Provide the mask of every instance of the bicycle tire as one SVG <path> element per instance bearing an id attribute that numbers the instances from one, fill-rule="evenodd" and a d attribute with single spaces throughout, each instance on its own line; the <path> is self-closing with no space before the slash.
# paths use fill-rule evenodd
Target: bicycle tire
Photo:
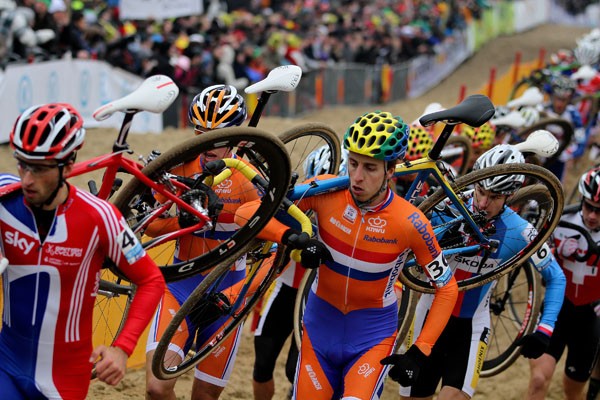
<path id="1" fill-rule="evenodd" d="M 562 118 L 544 118 L 536 123 L 517 132 L 517 136 L 523 141 L 532 133 L 537 130 L 544 129 L 550 125 L 557 125 L 562 129 L 563 133 L 559 141 L 559 146 L 555 154 L 545 160 L 543 165 L 547 166 L 553 164 L 569 145 L 574 134 L 574 129 L 572 124 L 568 121 Z"/>
<path id="2" fill-rule="evenodd" d="M 407 286 L 402 286 L 402 291 L 398 303 L 398 327 L 395 350 L 403 343 L 410 329 L 413 320 L 418 299 L 417 293 L 411 290 Z M 294 335 L 293 340 L 295 340 L 297 347 L 301 349 L 302 325 L 302 321 L 307 298 L 317 273 L 317 269 L 306 271 L 299 285 L 294 306 Z"/>
<path id="3" fill-rule="evenodd" d="M 159 341 L 152 362 L 153 373 L 160 379 L 170 379 L 175 378 L 188 371 L 207 356 L 235 331 L 244 320 L 269 287 L 278 274 L 285 259 L 283 247 L 276 255 L 272 266 L 263 262 L 257 263 L 256 280 L 252 280 L 247 277 L 239 284 L 223 290 L 218 287 L 218 282 L 226 277 L 229 272 L 234 261 L 240 256 L 250 251 L 257 246 L 263 246 L 261 241 L 255 240 L 214 267 L 184 302 L 172 319 Z M 222 300 L 224 295 L 227 298 L 231 309 L 222 309 L 218 320 L 211 319 L 207 322 L 198 318 L 195 320 L 197 327 L 194 332 L 196 338 L 206 333 L 208 338 L 200 344 L 196 342 L 193 352 L 183 348 L 184 359 L 171 359 L 168 352 L 172 343 L 187 342 L 187 325 L 190 321 L 190 315 L 202 315 L 202 311 L 215 306 L 213 299 L 217 297 Z M 248 291 L 238 305 L 236 302 L 246 288 Z M 214 328 L 213 324 L 217 324 L 217 329 L 213 332 Z"/>
<path id="4" fill-rule="evenodd" d="M 469 167 L 469 161 L 471 158 L 473 153 L 472 144 L 471 140 L 468 137 L 460 135 L 453 135 L 448 138 L 448 140 L 442 151 L 442 160 L 449 164 L 456 170 L 457 176 L 462 176 L 468 171 Z M 462 151 L 461 155 L 457 157 L 453 157 L 450 159 L 444 157 L 444 151 L 452 147 L 460 147 Z"/>
<path id="5" fill-rule="evenodd" d="M 236 253 L 247 244 L 265 225 L 278 209 L 289 188 L 290 176 L 290 159 L 282 142 L 271 134 L 256 128 L 240 127 L 231 127 L 205 133 L 175 146 L 152 161 L 141 172 L 155 181 L 161 178 L 161 174 L 196 158 L 199 154 L 221 148 L 242 148 L 245 154 L 251 153 L 253 162 L 265 163 L 262 165 L 255 165 L 256 169 L 268 175 L 263 177 L 268 181 L 268 186 L 264 192 L 260 206 L 250 219 L 252 223 L 246 224 L 229 237 L 219 241 L 215 248 L 205 242 L 204 247 L 210 249 L 200 256 L 182 262 L 174 263 L 173 256 L 176 238 L 170 244 L 153 247 L 153 241 L 141 240 L 146 249 L 156 251 L 153 256 L 167 282 L 182 279 L 210 269 L 229 254 Z M 158 208 L 150 189 L 139 180 L 134 178 L 120 191 L 114 203 L 121 212 L 134 231 L 141 237 L 147 227 L 144 217 L 149 213 L 157 213 Z M 115 274 L 122 276 L 121 272 L 113 267 Z"/>
<path id="6" fill-rule="evenodd" d="M 474 171 L 458 179 L 450 185 L 459 198 L 465 199 L 469 197 L 468 192 L 475 183 L 482 180 L 509 174 L 525 175 L 525 183 L 522 190 L 529 185 L 539 184 L 545 186 L 548 191 L 548 197 L 553 202 L 545 207 L 553 211 L 546 215 L 535 238 L 522 248 L 514 250 L 514 255 L 494 268 L 489 268 L 488 272 L 468 277 L 457 279 L 458 289 L 461 291 L 480 286 L 497 279 L 528 259 L 538 251 L 545 251 L 542 246 L 558 223 L 564 206 L 564 198 L 560 181 L 554 175 L 544 168 L 536 165 L 524 164 L 506 164 Z M 434 293 L 435 289 L 419 266 L 404 267 L 400 272 L 399 276 L 402 283 L 414 290 L 426 293 Z M 436 215 L 445 214 L 449 202 L 444 189 L 438 189 L 435 193 L 418 206 L 430 220 Z M 462 246 L 456 243 L 456 239 L 462 240 L 462 236 L 450 236 L 450 243 L 446 244 L 438 239 L 443 250 Z M 458 233 L 462 218 L 454 218 L 453 220 L 444 222 L 444 227 L 453 226 Z M 522 227 L 513 227 L 516 234 L 522 235 Z M 472 236 L 467 239 L 475 240 Z M 508 230 L 504 235 L 509 235 Z"/>
<path id="7" fill-rule="evenodd" d="M 492 331 L 485 358 L 480 375 L 482 378 L 494 376 L 502 372 L 512 365 L 520 355 L 520 347 L 516 344 L 522 337 L 531 333 L 535 330 L 540 312 L 542 300 L 542 289 L 539 275 L 531 263 L 527 262 L 500 278 L 493 289 L 490 300 L 491 326 Z"/>
<path id="8" fill-rule="evenodd" d="M 319 123 L 307 123 L 282 132 L 278 136 L 284 144 L 290 156 L 291 162 L 291 171 L 298 173 L 298 182 L 302 182 L 307 178 L 303 166 L 306 159 L 310 153 L 324 145 L 328 146 L 330 153 L 330 160 L 327 173 L 333 174 L 337 174 L 341 160 L 341 153 L 340 140 L 336 132 L 327 125 Z"/>
<path id="9" fill-rule="evenodd" d="M 93 346 L 95 347 L 102 344 L 108 346 L 112 345 L 121 331 L 128 316 L 130 306 L 135 293 L 135 285 L 115 275 L 107 267 L 101 271 L 98 291 L 97 292 L 93 312 Z M 95 368 L 92 372 L 92 379 L 95 379 Z"/>

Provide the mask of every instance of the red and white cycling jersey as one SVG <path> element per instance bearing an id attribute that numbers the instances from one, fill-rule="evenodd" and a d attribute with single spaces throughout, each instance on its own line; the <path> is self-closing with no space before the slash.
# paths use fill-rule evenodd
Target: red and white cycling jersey
<path id="1" fill-rule="evenodd" d="M 567 281 L 565 293 L 565 297 L 572 303 L 577 306 L 588 304 L 600 299 L 600 275 L 598 271 L 600 260 L 598 255 L 592 255 L 585 261 L 576 261 L 575 255 L 584 256 L 587 252 L 589 247 L 586 239 L 579 231 L 558 225 L 553 234 L 554 240 L 557 249 L 565 239 L 573 239 L 577 240 L 578 244 L 576 252 L 571 256 L 565 257 L 557 251 L 556 258 L 564 273 Z M 569 222 L 582 227 L 584 226 L 582 218 L 581 211 L 570 214 L 563 214 L 561 221 Z M 588 230 L 589 234 L 596 243 L 600 243 L 600 232 L 593 232 Z"/>
<path id="2" fill-rule="evenodd" d="M 5 355 L 17 350 L 19 359 L 11 363 L 9 374 L 13 376 L 22 375 L 34 380 L 40 391 L 47 397 L 60 398 L 84 398 L 87 391 L 92 364 L 88 361 L 92 351 L 92 318 L 102 266 L 107 258 L 111 259 L 126 276 L 138 286 L 126 323 L 114 344 L 130 355 L 150 319 L 164 289 L 163 277 L 114 206 L 70 185 L 67 200 L 57 208 L 49 232 L 43 241 L 40 240 L 33 213 L 20 194 L 0 201 L 0 230 L 2 250 L 11 263 L 3 275 L 4 310 L 2 330 L 0 334 L 0 352 Z"/>

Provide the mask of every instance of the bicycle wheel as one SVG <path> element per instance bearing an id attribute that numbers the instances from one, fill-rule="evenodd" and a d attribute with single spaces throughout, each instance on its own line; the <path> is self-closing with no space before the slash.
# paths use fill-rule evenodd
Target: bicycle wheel
<path id="1" fill-rule="evenodd" d="M 473 188 L 476 183 L 483 180 L 506 175 L 525 175 L 525 184 L 515 195 L 529 186 L 539 185 L 547 192 L 544 197 L 540 197 L 540 207 L 546 211 L 537 224 L 539 233 L 528 243 L 520 240 L 526 227 L 526 223 L 503 227 L 503 246 L 511 246 L 511 257 L 506 257 L 500 262 L 493 261 L 489 265 L 484 262 L 492 251 L 487 251 L 470 229 L 464 229 L 464 219 L 459 215 L 443 189 L 440 189 L 418 206 L 431 221 L 436 235 L 442 235 L 438 240 L 457 278 L 459 290 L 465 290 L 485 284 L 498 278 L 524 262 L 538 251 L 546 251 L 542 246 L 558 223 L 564 204 L 564 198 L 560 182 L 556 177 L 543 167 L 527 164 L 506 164 L 474 171 L 456 180 L 451 186 L 454 193 L 461 199 L 468 202 L 472 195 Z M 434 293 L 434 288 L 420 267 L 413 262 L 404 267 L 400 272 L 400 280 L 412 289 L 427 293 Z M 485 237 L 493 237 L 497 228 L 487 226 L 487 221 L 483 215 L 471 213 L 471 217 L 477 224 Z M 457 276 L 456 269 L 460 266 L 461 273 Z M 493 250 L 494 241 L 489 246 Z M 468 251 L 460 250 L 469 247 Z M 471 265 L 474 261 L 478 265 Z M 510 238 L 515 238 L 514 243 Z"/>
<path id="2" fill-rule="evenodd" d="M 459 135 L 451 135 L 449 138 L 441 153 L 442 160 L 453 167 L 456 172 L 457 176 L 461 176 L 465 174 L 469 167 L 469 160 L 471 159 L 473 151 L 471 141 L 467 137 Z"/>
<path id="3" fill-rule="evenodd" d="M 557 138 L 559 142 L 559 147 L 555 154 L 544 160 L 543 165 L 546 166 L 550 165 L 555 162 L 562 153 L 570 144 L 574 133 L 573 125 L 567 120 L 560 118 L 544 118 L 536 123 L 519 131 L 517 135 L 521 141 L 524 141 L 529 135 L 537 130 L 544 129 L 553 133 Z M 563 132 L 559 135 L 554 132 Z"/>
<path id="4" fill-rule="evenodd" d="M 232 264 L 245 253 L 251 253 L 258 247 L 264 246 L 262 242 L 255 240 L 214 267 L 181 306 L 171 321 L 158 343 L 153 359 L 152 366 L 154 374 L 160 379 L 169 379 L 177 377 L 192 368 L 215 349 L 237 329 L 269 287 L 278 274 L 285 260 L 284 249 L 272 255 L 264 247 L 259 251 L 268 256 L 268 261 L 252 263 L 244 280 L 224 289 L 220 284 L 227 279 L 232 269 Z M 190 336 L 190 326 L 193 332 Z"/>
<path id="5" fill-rule="evenodd" d="M 292 171 L 298 173 L 298 182 L 303 182 L 307 177 L 303 166 L 306 159 L 310 153 L 324 146 L 328 146 L 330 157 L 329 163 L 322 164 L 326 167 L 328 173 L 333 174 L 337 174 L 341 158 L 340 140 L 335 132 L 331 128 L 326 125 L 318 123 L 309 123 L 296 127 L 277 135 L 285 145 L 291 159 Z"/>
<path id="6" fill-rule="evenodd" d="M 128 281 L 122 279 L 115 275 L 107 267 L 101 271 L 98 291 L 96 297 L 93 312 L 93 346 L 103 345 L 110 346 L 119 334 L 128 315 L 130 305 L 133 299 L 135 291 L 135 285 Z M 95 378 L 95 369 L 92 373 L 92 379 Z"/>
<path id="7" fill-rule="evenodd" d="M 134 178 L 121 190 L 115 202 L 134 232 L 141 237 L 143 245 L 160 267 L 166 281 L 179 280 L 209 269 L 226 257 L 244 247 L 265 225 L 277 210 L 289 188 L 290 176 L 290 160 L 283 143 L 272 135 L 254 128 L 234 127 L 205 133 L 185 142 L 179 144 L 161 155 L 142 170 L 143 174 L 153 180 L 157 186 L 168 188 L 175 187 L 174 182 L 182 178 L 173 173 L 174 169 L 197 158 L 200 154 L 209 152 L 215 154 L 221 151 L 235 151 L 240 159 L 252 165 L 258 173 L 266 182 L 266 188 L 258 188 L 253 185 L 231 185 L 231 180 L 226 179 L 212 191 L 218 190 L 223 200 L 224 208 L 221 214 L 230 223 L 234 222 L 232 216 L 237 203 L 249 193 L 255 196 L 257 191 L 264 194 L 261 198 L 261 203 L 256 212 L 249 218 L 249 222 L 227 237 L 223 237 L 209 229 L 194 232 L 195 240 L 193 246 L 200 246 L 205 250 L 202 255 L 180 262 L 173 262 L 177 242 L 179 237 L 176 233 L 180 228 L 178 224 L 165 225 L 164 232 L 155 228 L 156 221 L 161 222 L 172 220 L 176 221 L 175 207 L 158 203 L 153 196 L 152 189 L 139 180 Z M 180 197 L 183 193 L 182 189 L 170 190 Z M 143 235 L 152 228 L 152 240 Z M 115 269 L 116 275 L 121 273 Z"/>
<path id="8" fill-rule="evenodd" d="M 541 306 L 541 295 L 542 289 L 538 273 L 534 271 L 534 267 L 531 263 L 527 262 L 499 279 L 493 289 L 490 300 L 491 324 L 492 332 L 488 346 L 486 357 L 483 364 L 480 377 L 490 377 L 496 375 L 508 368 L 520 356 L 520 347 L 515 344 L 524 336 L 533 332 L 536 326 Z"/>
<path id="9" fill-rule="evenodd" d="M 418 297 L 416 293 L 407 287 L 396 282 L 398 284 L 395 291 L 398 298 L 398 332 L 396 342 L 397 349 L 404 341 L 410 329 L 414 315 Z M 317 269 L 306 271 L 300 283 L 298 290 L 294 307 L 294 339 L 298 348 L 301 348 L 302 326 L 302 321 L 307 299 L 312 285 L 317 274 Z"/>

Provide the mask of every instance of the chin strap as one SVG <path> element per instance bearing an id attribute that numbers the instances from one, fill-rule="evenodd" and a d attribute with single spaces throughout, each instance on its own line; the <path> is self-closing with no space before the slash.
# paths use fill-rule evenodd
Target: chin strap
<path id="1" fill-rule="evenodd" d="M 352 192 L 351 190 L 350 193 L 354 201 L 359 208 L 364 208 L 370 205 L 375 199 L 375 198 L 388 189 L 388 182 L 389 180 L 384 176 L 383 181 L 381 186 L 380 187 L 380 188 L 375 194 L 365 201 L 360 201 L 355 198 Z"/>

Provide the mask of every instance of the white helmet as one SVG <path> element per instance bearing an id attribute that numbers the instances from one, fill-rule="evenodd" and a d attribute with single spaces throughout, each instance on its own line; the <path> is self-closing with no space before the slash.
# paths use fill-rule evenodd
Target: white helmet
<path id="1" fill-rule="evenodd" d="M 473 170 L 477 170 L 486 168 L 497 165 L 517 163 L 524 163 L 525 160 L 522 154 L 515 146 L 507 144 L 501 144 L 487 151 L 478 158 L 473 166 Z M 497 176 L 480 182 L 484 189 L 504 195 L 510 195 L 517 191 L 522 185 L 525 179 L 525 175 L 511 174 Z"/>
<path id="2" fill-rule="evenodd" d="M 600 48 L 597 42 L 587 41 L 580 41 L 577 46 L 574 50 L 574 54 L 575 58 L 580 65 L 592 65 L 596 63 L 600 52 Z"/>
<path id="3" fill-rule="evenodd" d="M 330 172 L 331 160 L 331 153 L 328 145 L 324 145 L 311 152 L 305 160 L 303 166 L 305 178 L 311 178 L 317 175 L 326 174 Z"/>

